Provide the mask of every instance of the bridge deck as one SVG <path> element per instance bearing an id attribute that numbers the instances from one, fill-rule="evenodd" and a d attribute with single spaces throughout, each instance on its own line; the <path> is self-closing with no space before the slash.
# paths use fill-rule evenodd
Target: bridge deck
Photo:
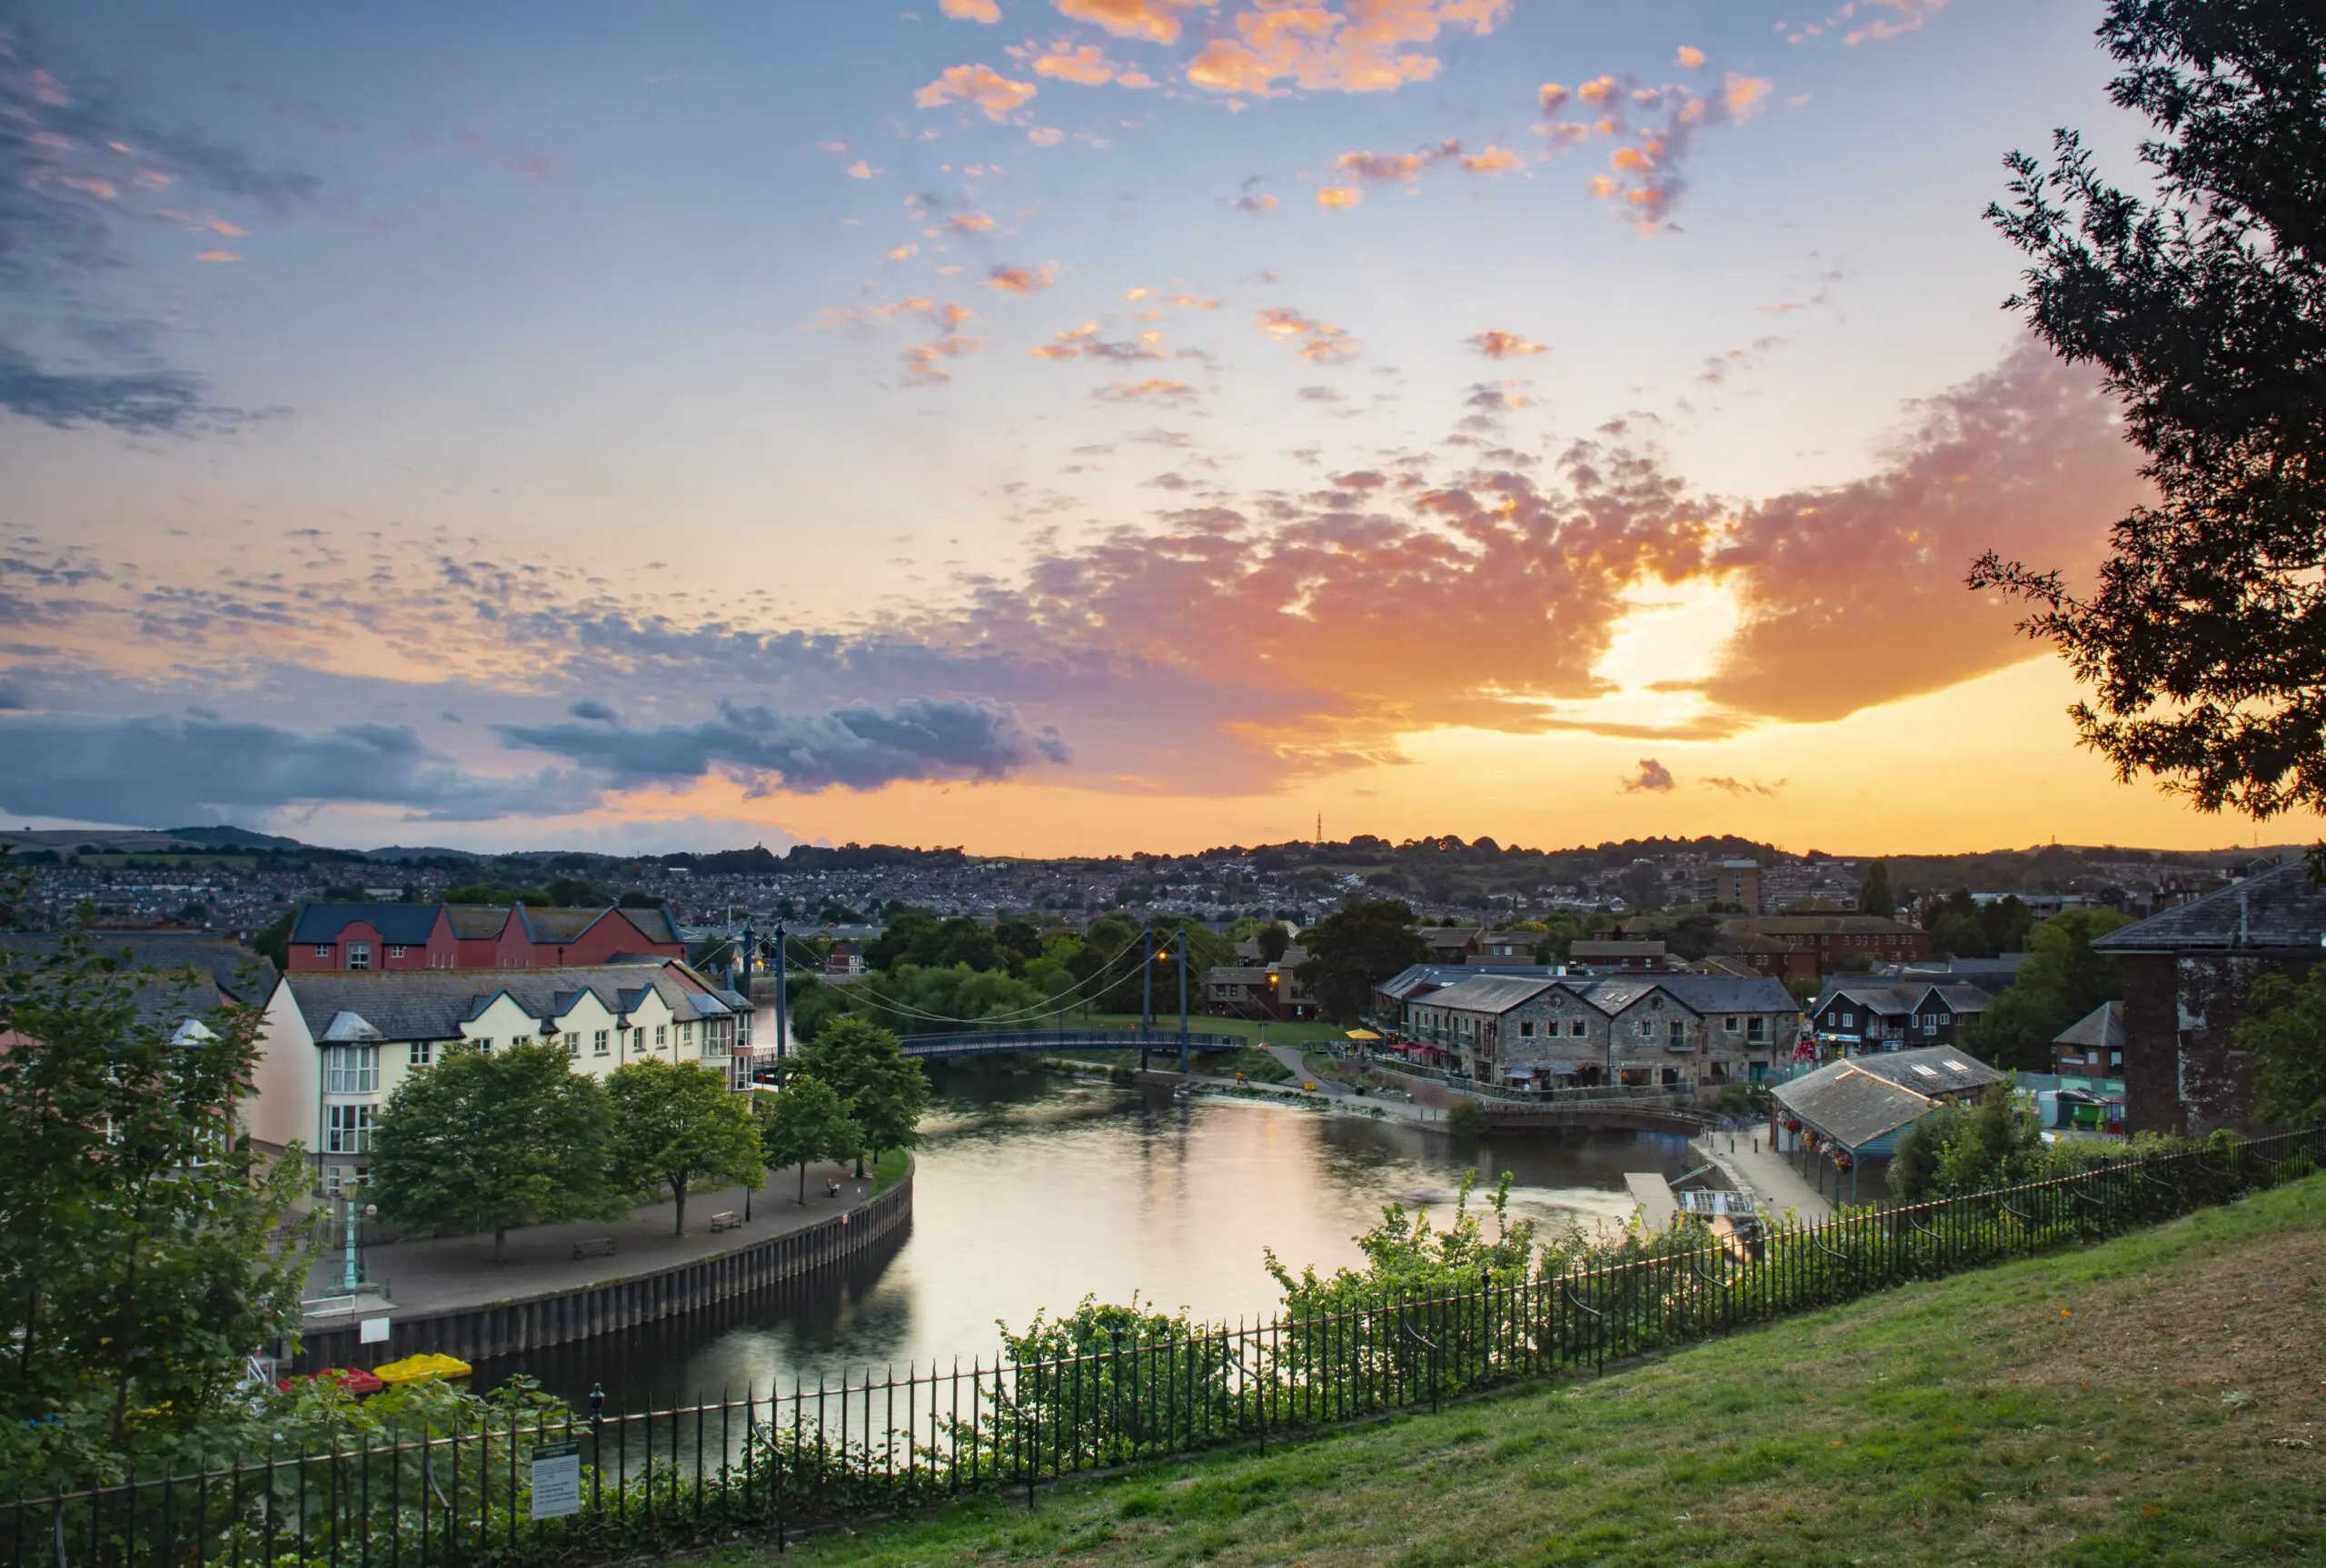
<path id="1" fill-rule="evenodd" d="M 907 1036 L 900 1044 L 904 1056 L 923 1057 L 1063 1050 L 1147 1050 L 1177 1053 L 1183 1038 L 1177 1027 L 1150 1029 L 1079 1029 L 1029 1031 L 979 1031 Z M 1226 1051 L 1242 1048 L 1251 1044 L 1244 1036 L 1190 1032 L 1184 1038 L 1189 1051 Z"/>

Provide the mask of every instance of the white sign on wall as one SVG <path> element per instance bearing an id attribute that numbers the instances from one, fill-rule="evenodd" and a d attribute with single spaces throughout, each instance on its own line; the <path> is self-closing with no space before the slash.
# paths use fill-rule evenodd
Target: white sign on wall
<path id="1" fill-rule="evenodd" d="M 359 1342 L 365 1345 L 388 1343 L 391 1335 L 391 1320 L 387 1315 L 361 1320 L 359 1337 Z"/>

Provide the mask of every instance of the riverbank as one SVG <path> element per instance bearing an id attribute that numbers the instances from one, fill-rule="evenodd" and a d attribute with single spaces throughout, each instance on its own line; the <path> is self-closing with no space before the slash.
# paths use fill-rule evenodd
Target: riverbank
<path id="1" fill-rule="evenodd" d="M 591 1339 L 696 1311 L 742 1294 L 782 1285 L 853 1257 L 911 1225 L 912 1197 L 910 1159 L 899 1153 L 857 1179 L 850 1164 L 810 1166 L 802 1205 L 796 1169 L 754 1195 L 740 1187 L 689 1195 L 687 1230 L 679 1234 L 670 1200 L 641 1206 L 622 1219 L 525 1227 L 509 1234 L 502 1261 L 493 1262 L 492 1237 L 465 1235 L 370 1247 L 363 1263 L 385 1295 L 324 1295 L 340 1259 L 328 1252 L 313 1264 L 296 1369 L 369 1365 L 433 1351 L 473 1361 Z M 364 1339 L 366 1322 L 385 1338 Z M 734 1222 L 712 1229 L 715 1215 Z"/>
<path id="2" fill-rule="evenodd" d="M 1306 1564 L 1399 1563 L 1939 1564 L 2314 1562 L 2326 1547 L 2326 1389 L 2314 1351 L 2326 1325 L 2326 1179 L 2321 1176 L 2102 1245 L 1923 1284 L 1658 1358 L 1598 1380 L 1490 1398 L 1285 1446 L 1149 1467 L 1047 1489 L 1029 1515 L 1023 1498 L 982 1497 L 927 1515 L 792 1543 L 791 1562 L 833 1565 L 980 1563 Z M 691 1563 L 756 1563 L 761 1553 L 733 1550 Z"/>

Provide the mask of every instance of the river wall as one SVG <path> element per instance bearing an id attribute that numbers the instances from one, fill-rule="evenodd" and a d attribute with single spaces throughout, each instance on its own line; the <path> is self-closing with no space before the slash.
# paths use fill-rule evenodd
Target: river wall
<path id="1" fill-rule="evenodd" d="M 914 1174 L 910 1170 L 894 1186 L 849 1210 L 807 1227 L 665 1268 L 572 1288 L 407 1315 L 390 1310 L 390 1337 L 383 1343 L 362 1344 L 354 1314 L 342 1325 L 307 1329 L 293 1370 L 309 1372 L 330 1366 L 371 1366 L 423 1353 L 443 1353 L 471 1363 L 593 1338 L 691 1314 L 718 1303 L 808 1277 L 887 1245 L 910 1230 Z"/>

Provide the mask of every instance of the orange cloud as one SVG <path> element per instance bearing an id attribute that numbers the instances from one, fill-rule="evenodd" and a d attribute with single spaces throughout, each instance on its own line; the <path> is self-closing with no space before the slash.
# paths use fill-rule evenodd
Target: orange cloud
<path id="1" fill-rule="evenodd" d="M 1523 166 L 1523 159 L 1514 152 L 1491 144 L 1476 154 L 1462 156 L 1462 167 L 1467 172 L 1475 174 L 1491 174 L 1517 169 Z"/>
<path id="2" fill-rule="evenodd" d="M 1677 51 L 1675 63 L 1677 66 L 1686 69 L 1699 69 L 1705 64 L 1706 56 L 1703 50 L 1683 45 Z"/>
<path id="3" fill-rule="evenodd" d="M 1165 400 L 1193 396 L 1194 389 L 1186 383 L 1162 379 L 1150 379 L 1138 382 L 1118 382 L 1095 390 L 1092 396 L 1102 401 L 1119 402 L 1143 400 Z"/>
<path id="4" fill-rule="evenodd" d="M 1038 271 L 1019 266 L 995 266 L 984 282 L 985 286 L 1022 296 L 1049 288 L 1054 281 L 1056 263 L 1047 263 Z"/>
<path id="5" fill-rule="evenodd" d="M 243 256 L 226 250 L 217 249 L 198 253 L 194 259 L 199 262 L 207 263 L 237 263 L 244 260 Z"/>
<path id="6" fill-rule="evenodd" d="M 1546 83 L 1538 90 L 1538 98 L 1542 111 L 1546 114 L 1556 113 L 1562 108 L 1571 96 L 1569 90 L 1564 85 L 1554 83 Z"/>
<path id="7" fill-rule="evenodd" d="M 1863 42 L 1885 40 L 1921 29 L 1924 22 L 1945 8 L 1950 0 L 1850 0 L 1820 22 L 1803 25 L 1778 24 L 1788 43 L 1798 43 L 1866 15 L 1874 18 L 1848 30 L 1844 43 L 1854 46 Z"/>
<path id="8" fill-rule="evenodd" d="M 909 385 L 942 385 L 951 381 L 951 372 L 937 362 L 941 358 L 959 358 L 974 353 L 986 345 L 986 341 L 950 333 L 944 337 L 929 342 L 910 346 L 906 352 L 906 375 Z"/>
<path id="9" fill-rule="evenodd" d="M 1317 203 L 1322 208 L 1334 209 L 1351 207 L 1360 203 L 1364 198 L 1363 190 L 1354 187 L 1323 187 L 1317 194 Z"/>
<path id="10" fill-rule="evenodd" d="M 996 222 L 989 215 L 980 212 L 955 213 L 947 220 L 947 227 L 959 233 L 981 233 L 992 230 Z"/>
<path id="11" fill-rule="evenodd" d="M 1190 60 L 1185 74 L 1189 84 L 1211 92 L 1263 94 L 1278 90 L 1275 84 L 1288 80 L 1302 89 L 1355 92 L 1387 90 L 1435 76 L 1441 63 L 1436 55 L 1407 46 L 1430 44 L 1449 28 L 1488 34 L 1508 11 L 1508 0 L 1349 0 L 1345 9 L 1336 11 L 1330 4 L 1261 0 L 1234 17 L 1237 36 L 1216 35 Z"/>
<path id="12" fill-rule="evenodd" d="M 1921 422 L 1879 472 L 1842 487 L 1779 496 L 1746 510 L 1711 564 L 1735 586 L 1744 619 L 1703 690 L 1716 702 L 1752 714 L 1814 722 L 1953 684 L 2041 654 L 2015 631 L 2016 608 L 1963 588 L 1968 564 L 1988 547 L 2063 567 L 2073 580 L 2097 567 L 2112 521 L 2153 497 L 2096 375 L 2064 366 L 2030 340 L 1995 370 L 1921 404 Z M 1912 626 L 1911 649 L 1899 633 Z"/>
<path id="13" fill-rule="evenodd" d="M 1117 68 L 1096 45 L 1084 44 L 1067 54 L 1052 52 L 1037 55 L 1030 64 L 1037 74 L 1089 85 L 1099 85 L 1115 78 Z"/>
<path id="14" fill-rule="evenodd" d="M 1310 318 L 1293 307 L 1270 307 L 1258 312 L 1258 329 L 1273 341 L 1296 343 L 1299 357 L 1317 362 L 1337 362 L 1355 357 L 1359 346 L 1341 327 Z"/>
<path id="15" fill-rule="evenodd" d="M 1517 334 L 1497 330 L 1488 330 L 1472 335 L 1467 341 L 1487 357 L 1497 360 L 1537 354 L 1546 352 L 1546 345 L 1526 340 Z"/>
<path id="16" fill-rule="evenodd" d="M 939 0 L 939 10 L 949 18 L 991 25 L 999 23 L 1000 15 L 998 0 Z"/>
<path id="17" fill-rule="evenodd" d="M 865 160 L 859 160 L 847 167 L 845 173 L 851 178 L 869 180 L 873 177 L 875 171 Z"/>
<path id="18" fill-rule="evenodd" d="M 1336 162 L 1346 175 L 1377 184 L 1410 182 L 1446 154 L 1440 150 L 1434 149 L 1408 154 L 1378 154 L 1367 151 L 1342 154 Z"/>
<path id="19" fill-rule="evenodd" d="M 1058 12 L 1069 19 L 1093 23 L 1116 36 L 1135 38 L 1156 44 L 1172 44 L 1178 40 L 1182 26 L 1180 13 L 1210 7 L 1217 0 L 1053 0 Z"/>
<path id="20" fill-rule="evenodd" d="M 1763 112 L 1774 88 L 1770 79 L 1727 72 L 1717 93 L 1705 93 L 1685 85 L 1625 88 L 1610 75 L 1585 82 L 1573 96 L 1604 112 L 1589 124 L 1553 119 L 1535 128 L 1556 145 L 1573 146 L 1593 135 L 1635 138 L 1609 154 L 1610 173 L 1593 176 L 1590 188 L 1595 196 L 1618 202 L 1640 230 L 1652 232 L 1667 226 L 1672 210 L 1688 187 L 1678 170 L 1696 134 L 1712 126 L 1742 124 Z M 1546 114 L 1556 113 L 1570 96 L 1562 86 L 1546 84 L 1539 94 Z M 1629 115 L 1638 110 L 1662 110 L 1661 122 L 1632 130 Z M 1693 68 L 1704 64 L 1702 51 L 1684 48 L 1682 63 Z"/>
<path id="21" fill-rule="evenodd" d="M 1037 94 L 1035 84 L 1010 80 L 983 64 L 950 66 L 915 94 L 915 103 L 924 110 L 939 107 L 951 100 L 973 104 L 994 121 L 1001 122 Z"/>

